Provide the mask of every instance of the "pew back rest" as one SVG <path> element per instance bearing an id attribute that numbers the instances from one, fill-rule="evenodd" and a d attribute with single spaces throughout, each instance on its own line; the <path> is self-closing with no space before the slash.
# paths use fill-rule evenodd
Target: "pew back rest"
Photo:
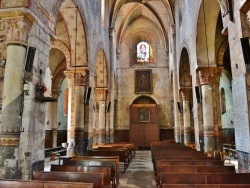
<path id="1" fill-rule="evenodd" d="M 8 180 L 7 180 L 0 180 L 0 187 L 3 188 L 43 188 L 43 182 L 25 181 Z"/>
<path id="2" fill-rule="evenodd" d="M 0 180 L 0 187 L 3 188 L 93 188 L 93 183 L 83 183 L 69 182 L 65 182 L 47 181 L 29 180 Z"/>
<path id="3" fill-rule="evenodd" d="M 51 171 L 71 172 L 90 172 L 103 173 L 104 175 L 104 185 L 109 185 L 110 183 L 111 178 L 115 179 L 114 178 L 116 177 L 111 177 L 111 167 L 103 166 L 78 166 L 62 165 L 58 165 L 52 164 L 51 167 Z"/>
<path id="4" fill-rule="evenodd" d="M 62 172 L 56 171 L 52 172 L 38 171 L 34 171 L 33 174 L 33 178 L 34 180 L 53 181 L 80 182 L 89 183 L 93 183 L 95 188 L 102 187 L 104 184 L 104 174 L 102 173 L 94 173 L 76 172 Z"/>

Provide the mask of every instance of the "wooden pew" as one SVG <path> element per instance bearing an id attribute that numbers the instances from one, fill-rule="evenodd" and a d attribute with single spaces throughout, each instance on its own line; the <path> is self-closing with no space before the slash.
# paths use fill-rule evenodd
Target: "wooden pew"
<path id="1" fill-rule="evenodd" d="M 65 161 L 64 165 L 70 165 L 87 166 L 103 166 L 110 167 L 111 169 L 111 177 L 115 176 L 115 185 L 118 185 L 119 183 L 119 158 L 116 157 L 112 158 L 104 158 L 96 157 L 86 156 L 86 158 L 83 156 L 81 156 L 81 159 L 77 160 L 73 158 L 74 159 Z"/>
<path id="2" fill-rule="evenodd" d="M 162 188 L 162 184 L 250 184 L 250 173 L 241 173 L 221 174 L 174 174 L 160 173 L 159 176 L 159 183 L 160 181 L 159 187 Z"/>
<path id="3" fill-rule="evenodd" d="M 223 161 L 215 160 L 209 160 L 211 161 L 204 160 L 206 161 L 202 160 L 198 160 L 182 161 L 172 161 L 162 160 L 158 160 L 155 162 L 156 166 L 165 165 L 218 165 L 222 166 L 224 165 Z"/>
<path id="4" fill-rule="evenodd" d="M 32 179 L 35 180 L 50 181 L 54 181 L 73 182 L 77 182 L 92 183 L 94 184 L 94 188 L 98 188 L 111 187 L 109 186 L 105 186 L 104 183 L 104 174 L 102 173 L 93 173 L 75 172 L 56 172 L 58 171 L 51 172 L 39 171 L 35 171 L 34 170 Z"/>
<path id="5" fill-rule="evenodd" d="M 244 184 L 246 185 L 242 184 L 164 184 L 163 183 L 162 188 L 249 188 L 250 186 L 250 184 Z"/>
<path id="6" fill-rule="evenodd" d="M 168 166 L 157 166 L 156 172 L 157 174 L 162 173 L 175 173 L 182 174 L 180 173 L 189 174 L 206 173 L 236 173 L 235 168 L 234 166 L 220 166 L 216 165 L 210 166 L 202 166 L 188 165 L 184 166 L 180 165 L 172 165 Z"/>
<path id="7" fill-rule="evenodd" d="M 48 181 L 28 180 L 0 180 L 0 188 L 92 188 L 94 187 L 93 183 L 86 183 L 70 182 L 66 182 Z"/>
<path id="8" fill-rule="evenodd" d="M 111 175 L 111 167 L 97 166 L 86 166 L 68 165 L 59 165 L 51 164 L 51 171 L 69 172 L 92 172 L 103 173 L 104 175 L 104 185 L 106 186 L 110 185 L 110 181 L 112 182 L 112 186 L 113 188 L 115 184 L 114 179 L 115 181 L 115 176 L 114 174 L 112 178 Z"/>
<path id="9" fill-rule="evenodd" d="M 119 156 L 119 162 L 123 162 L 124 164 L 124 173 L 127 167 L 128 167 L 129 161 L 129 156 L 127 151 L 123 150 L 113 150 L 109 151 L 103 150 L 88 150 L 88 151 L 87 155 L 90 156 Z"/>

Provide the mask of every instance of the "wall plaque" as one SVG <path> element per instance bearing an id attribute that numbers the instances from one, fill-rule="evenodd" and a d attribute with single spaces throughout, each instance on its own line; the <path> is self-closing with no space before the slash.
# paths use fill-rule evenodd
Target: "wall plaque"
<path id="1" fill-rule="evenodd" d="M 233 99 L 233 110 L 234 116 L 233 114 L 234 119 L 235 137 L 236 146 L 237 150 L 243 151 L 246 152 L 250 152 L 250 138 L 249 131 L 248 110 L 248 103 L 247 94 L 246 79 L 245 75 L 242 75 L 232 81 Z"/>

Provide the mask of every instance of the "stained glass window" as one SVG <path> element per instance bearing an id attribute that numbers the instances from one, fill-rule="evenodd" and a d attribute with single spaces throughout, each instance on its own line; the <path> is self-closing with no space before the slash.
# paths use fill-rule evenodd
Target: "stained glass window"
<path id="1" fill-rule="evenodd" d="M 137 62 L 149 62 L 150 52 L 150 47 L 148 43 L 143 41 L 137 44 Z"/>

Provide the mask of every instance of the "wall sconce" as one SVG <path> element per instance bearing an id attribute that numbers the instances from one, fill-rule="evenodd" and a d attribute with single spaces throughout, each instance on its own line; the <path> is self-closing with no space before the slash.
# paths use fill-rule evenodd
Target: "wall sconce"
<path id="1" fill-rule="evenodd" d="M 30 95 L 29 94 L 29 85 L 24 79 L 23 82 L 23 91 L 26 96 Z"/>
<path id="2" fill-rule="evenodd" d="M 4 68 L 5 68 L 6 63 L 6 59 L 2 59 L 1 63 L 0 64 L 1 67 Z"/>
<path id="3" fill-rule="evenodd" d="M 111 102 L 109 102 L 107 107 L 106 110 L 107 114 L 110 110 Z"/>
<path id="4" fill-rule="evenodd" d="M 182 113 L 183 111 L 182 107 L 180 103 L 181 102 L 177 102 L 178 110 L 179 108 L 179 113 Z"/>

